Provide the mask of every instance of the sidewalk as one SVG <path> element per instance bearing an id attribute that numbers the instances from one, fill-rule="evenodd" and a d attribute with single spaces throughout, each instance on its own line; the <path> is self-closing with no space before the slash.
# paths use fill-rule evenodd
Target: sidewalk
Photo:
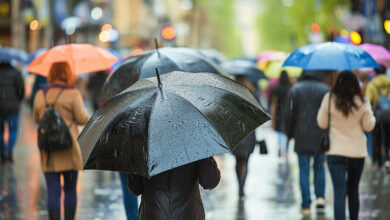
<path id="1" fill-rule="evenodd" d="M 201 189 L 207 220 L 226 220 L 291 219 L 302 219 L 300 212 L 300 194 L 298 182 L 298 169 L 297 158 L 291 145 L 288 160 L 277 157 L 276 135 L 270 128 L 268 123 L 257 130 L 258 138 L 266 138 L 270 154 L 264 156 L 260 155 L 257 146 L 249 161 L 248 176 L 245 189 L 246 195 L 242 201 L 238 199 L 238 186 L 235 175 L 235 161 L 233 156 L 227 154 L 216 157 L 222 176 L 221 182 L 217 188 L 211 191 Z M 20 134 L 15 151 L 15 163 L 11 165 L 0 165 L 0 219 L 26 219 L 30 220 L 47 219 L 45 182 L 40 167 L 38 150 L 36 146 L 36 138 L 35 127 L 30 118 L 29 113 L 26 109 L 21 116 Z M 85 171 L 80 174 L 78 189 L 79 197 L 77 219 L 83 220 L 92 219 L 97 220 L 102 219 L 125 219 L 125 214 L 122 202 L 122 195 L 118 174 L 114 172 L 102 171 Z M 361 208 L 360 219 L 375 219 L 386 220 L 390 219 L 390 175 L 382 176 L 372 172 L 367 163 L 360 188 Z M 313 206 L 311 219 L 332 219 L 332 188 L 328 171 L 326 188 L 327 206 L 324 215 L 317 215 Z"/>

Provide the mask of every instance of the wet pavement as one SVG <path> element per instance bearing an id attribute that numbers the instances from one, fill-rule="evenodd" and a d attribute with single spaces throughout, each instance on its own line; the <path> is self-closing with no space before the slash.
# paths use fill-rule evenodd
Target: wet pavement
<path id="1" fill-rule="evenodd" d="M 235 160 L 233 156 L 227 154 L 216 157 L 217 162 L 221 170 L 222 179 L 218 187 L 212 191 L 201 190 L 207 219 L 212 220 L 298 219 L 304 219 L 300 213 L 300 196 L 298 180 L 298 169 L 297 158 L 291 146 L 287 157 L 277 157 L 277 137 L 268 123 L 257 130 L 258 139 L 266 139 L 269 151 L 269 155 L 260 155 L 257 146 L 249 161 L 248 176 L 245 189 L 246 195 L 243 199 L 239 199 L 235 170 Z M 21 124 L 20 132 L 14 154 L 15 164 L 0 165 L 0 219 L 47 219 L 45 181 L 40 167 L 38 150 L 36 144 L 36 132 L 26 108 L 20 118 Z M 79 175 L 78 194 L 78 206 L 77 219 L 91 219 L 95 220 L 104 219 L 125 219 L 125 214 L 122 202 L 122 194 L 118 174 L 114 172 L 102 171 L 84 171 Z M 390 219 L 390 175 L 372 171 L 369 161 L 367 161 L 360 187 L 360 195 L 361 207 L 359 215 L 361 219 L 375 219 L 386 220 Z M 332 188 L 329 174 L 327 171 L 326 197 L 327 205 L 324 214 L 317 214 L 313 203 L 311 216 L 305 219 L 332 219 Z"/>

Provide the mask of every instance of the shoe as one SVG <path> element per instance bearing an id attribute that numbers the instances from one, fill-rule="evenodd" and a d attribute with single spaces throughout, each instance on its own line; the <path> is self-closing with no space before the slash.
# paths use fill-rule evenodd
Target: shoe
<path id="1" fill-rule="evenodd" d="M 61 214 L 60 210 L 49 210 L 48 212 L 49 216 L 49 220 L 61 220 Z"/>
<path id="2" fill-rule="evenodd" d="M 325 198 L 319 197 L 316 199 L 316 208 L 319 209 L 324 209 L 326 204 L 325 200 L 323 199 Z"/>
<path id="3" fill-rule="evenodd" d="M 3 164 L 7 161 L 5 161 L 5 156 L 2 152 L 0 155 L 1 164 Z"/>
<path id="4" fill-rule="evenodd" d="M 301 213 L 305 216 L 310 216 L 310 208 L 301 208 Z"/>
<path id="5" fill-rule="evenodd" d="M 8 162 L 13 163 L 14 162 L 12 154 L 10 154 L 4 158 L 7 158 L 5 160 Z"/>
<path id="6" fill-rule="evenodd" d="M 65 218 L 63 219 L 68 220 L 74 220 L 75 218 L 76 210 L 74 209 L 65 209 L 64 213 L 65 217 L 64 215 Z"/>

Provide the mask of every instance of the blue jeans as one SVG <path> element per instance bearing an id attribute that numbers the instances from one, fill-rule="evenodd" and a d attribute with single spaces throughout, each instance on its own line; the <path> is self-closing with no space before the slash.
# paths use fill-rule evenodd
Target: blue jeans
<path id="1" fill-rule="evenodd" d="M 364 163 L 364 158 L 350 158 L 339 156 L 328 156 L 328 164 L 333 184 L 334 192 L 334 212 L 335 220 L 345 220 L 345 200 L 348 195 L 348 203 L 350 218 L 350 220 L 358 220 L 359 204 L 359 193 L 358 191 L 360 179 L 363 171 Z"/>
<path id="2" fill-rule="evenodd" d="M 126 173 L 120 172 L 120 178 L 122 187 L 123 197 L 126 214 L 128 220 L 137 220 L 138 218 L 138 205 L 137 196 L 134 195 L 128 190 L 127 185 L 127 178 L 128 174 Z"/>
<path id="3" fill-rule="evenodd" d="M 314 178 L 315 194 L 317 198 L 321 197 L 324 198 L 325 192 L 325 168 L 324 170 L 325 154 L 320 154 L 314 155 L 298 154 L 299 168 L 299 177 L 302 200 L 301 208 L 310 208 L 311 201 L 310 184 L 310 162 L 312 157 L 314 157 L 314 162 L 313 166 L 314 170 Z"/>
<path id="4" fill-rule="evenodd" d="M 16 114 L 8 115 L 0 115 L 0 133 L 1 137 L 0 138 L 0 154 L 9 155 L 13 154 L 13 149 L 16 142 L 18 130 L 18 122 L 19 117 L 18 113 L 14 113 Z M 4 123 L 6 122 L 8 123 L 9 133 L 9 139 L 7 144 L 4 143 Z"/>

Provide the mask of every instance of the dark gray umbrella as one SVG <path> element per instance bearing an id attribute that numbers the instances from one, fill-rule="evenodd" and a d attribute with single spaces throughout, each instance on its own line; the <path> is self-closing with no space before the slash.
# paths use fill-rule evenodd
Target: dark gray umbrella
<path id="1" fill-rule="evenodd" d="M 161 48 L 157 50 L 149 51 L 137 56 L 132 57 L 123 62 L 117 70 L 111 75 L 110 75 L 105 84 L 102 91 L 102 99 L 106 100 L 126 89 L 140 79 L 156 76 L 153 69 L 158 68 L 161 75 L 174 71 L 199 72 L 208 72 L 227 76 L 218 66 L 194 49 L 181 47 L 167 47 L 165 48 Z"/>
<path id="2" fill-rule="evenodd" d="M 228 74 L 232 76 L 244 75 L 246 76 L 256 85 L 258 80 L 263 79 L 267 79 L 267 78 L 264 74 L 256 65 L 256 64 L 250 61 L 238 59 L 234 60 L 226 61 L 221 64 L 221 68 Z"/>
<path id="3" fill-rule="evenodd" d="M 173 168 L 215 155 L 232 151 L 241 140 L 256 128 L 270 119 L 263 111 L 258 103 L 249 90 L 230 79 L 213 73 L 190 73 L 177 71 L 161 76 L 161 82 L 155 77 L 141 80 L 108 101 L 93 115 L 78 138 L 80 145 L 84 163 L 84 169 L 93 169 L 121 171 L 149 177 Z"/>

